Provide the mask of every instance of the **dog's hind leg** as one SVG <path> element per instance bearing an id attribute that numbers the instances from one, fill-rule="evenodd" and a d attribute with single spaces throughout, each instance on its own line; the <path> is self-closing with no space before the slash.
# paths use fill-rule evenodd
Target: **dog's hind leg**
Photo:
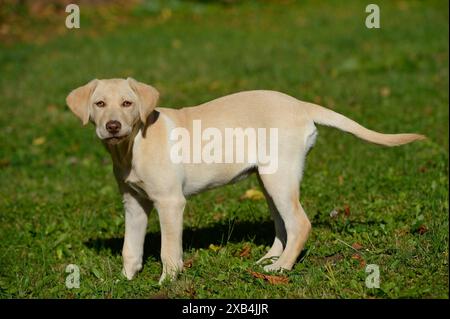
<path id="1" fill-rule="evenodd" d="M 262 176 L 262 179 L 266 189 L 272 198 L 275 205 L 284 224 L 287 239 L 284 250 L 278 259 L 273 263 L 264 267 L 265 271 L 273 271 L 285 269 L 290 270 L 293 266 L 301 252 L 308 238 L 311 228 L 311 224 L 302 207 L 298 199 L 299 195 L 298 186 L 294 188 L 289 186 L 286 180 L 289 176 L 284 176 L 286 179 L 280 179 L 272 175 Z"/>
<path id="2" fill-rule="evenodd" d="M 285 269 L 290 270 L 293 266 L 301 252 L 308 238 L 311 228 L 311 224 L 299 201 L 299 186 L 303 171 L 306 154 L 314 143 L 316 135 L 314 126 L 312 128 L 311 133 L 306 135 L 305 141 L 301 142 L 296 145 L 293 141 L 288 144 L 283 144 L 279 151 L 279 162 L 277 171 L 271 174 L 260 174 L 260 179 L 264 186 L 265 191 L 272 202 L 282 221 L 286 235 L 286 240 L 284 249 L 278 259 L 273 263 L 264 267 L 265 271 L 273 271 Z M 278 221 L 278 226 L 282 223 Z"/>
<path id="3" fill-rule="evenodd" d="M 271 247 L 267 253 L 255 263 L 259 264 L 267 260 L 269 261 L 275 258 L 277 258 L 281 255 L 286 244 L 287 237 L 285 228 L 284 223 L 274 203 L 272 198 L 265 188 L 260 176 L 258 175 L 258 179 L 262 188 L 268 204 L 269 210 L 274 221 L 275 227 L 275 238 L 273 243 Z"/>
<path id="4" fill-rule="evenodd" d="M 309 236 L 311 229 L 311 224 L 298 200 L 297 203 L 292 205 L 293 206 L 284 212 L 283 218 L 288 225 L 286 226 L 287 236 L 287 240 L 286 247 L 281 256 L 274 263 L 263 267 L 267 271 L 276 271 L 285 269 L 287 270 L 291 270 L 301 252 Z"/>

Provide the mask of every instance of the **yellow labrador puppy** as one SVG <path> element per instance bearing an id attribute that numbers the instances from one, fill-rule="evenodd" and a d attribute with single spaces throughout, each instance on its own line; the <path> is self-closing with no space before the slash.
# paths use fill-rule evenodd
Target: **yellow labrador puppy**
<path id="1" fill-rule="evenodd" d="M 299 188 L 307 152 L 314 144 L 317 134 L 315 124 L 331 126 L 353 134 L 360 138 L 373 143 L 389 146 L 405 144 L 425 137 L 415 134 L 382 134 L 365 128 L 347 117 L 317 105 L 300 101 L 290 96 L 278 92 L 261 90 L 242 92 L 222 97 L 198 106 L 179 109 L 156 108 L 160 93 L 153 87 L 129 78 L 121 79 L 94 80 L 72 91 L 67 97 L 66 102 L 75 115 L 86 125 L 90 120 L 96 127 L 96 133 L 112 156 L 114 172 L 125 205 L 125 236 L 123 248 L 123 274 L 130 280 L 142 268 L 143 248 L 147 224 L 147 214 L 153 206 L 158 210 L 161 232 L 161 256 L 163 267 L 160 283 L 166 278 L 171 279 L 183 268 L 182 253 L 182 238 L 183 212 L 188 195 L 238 180 L 252 173 L 256 173 L 263 189 L 275 224 L 275 237 L 272 247 L 258 262 L 276 260 L 263 268 L 268 271 L 291 269 L 304 246 L 311 229 L 311 224 L 299 201 Z M 236 156 L 229 154 L 230 145 Z M 270 137 L 266 144 L 268 132 Z"/>

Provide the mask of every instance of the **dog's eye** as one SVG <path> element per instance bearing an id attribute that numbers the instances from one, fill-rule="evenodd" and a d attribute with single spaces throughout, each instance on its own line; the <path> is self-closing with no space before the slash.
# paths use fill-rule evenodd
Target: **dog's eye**
<path id="1" fill-rule="evenodd" d="M 99 101 L 94 104 L 98 107 L 104 107 L 105 106 L 105 102 L 103 101 Z"/>
<path id="2" fill-rule="evenodd" d="M 122 104 L 123 107 L 128 107 L 132 105 L 132 102 L 128 101 L 124 101 Z"/>

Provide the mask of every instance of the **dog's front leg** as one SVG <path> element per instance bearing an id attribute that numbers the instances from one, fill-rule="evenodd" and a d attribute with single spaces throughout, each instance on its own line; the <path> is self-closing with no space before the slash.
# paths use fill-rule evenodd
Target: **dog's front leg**
<path id="1" fill-rule="evenodd" d="M 161 258 L 163 266 L 162 274 L 159 282 L 160 284 L 166 279 L 174 280 L 178 273 L 183 269 L 182 250 L 183 213 L 186 201 L 183 196 L 177 196 L 175 197 L 169 197 L 154 201 L 154 203 L 159 215 L 161 234 Z"/>
<path id="2" fill-rule="evenodd" d="M 152 205 L 150 201 L 141 197 L 132 191 L 128 192 L 124 192 L 123 197 L 125 209 L 125 236 L 122 254 L 123 258 L 123 273 L 130 281 L 138 271 L 142 269 L 142 263 L 147 223 L 147 214 L 152 210 Z"/>

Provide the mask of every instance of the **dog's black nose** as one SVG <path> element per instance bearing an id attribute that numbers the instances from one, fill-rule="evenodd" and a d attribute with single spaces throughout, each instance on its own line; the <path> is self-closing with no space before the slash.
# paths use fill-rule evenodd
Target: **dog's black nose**
<path id="1" fill-rule="evenodd" d="M 114 134 L 118 133 L 120 131 L 121 127 L 121 123 L 119 121 L 113 120 L 112 121 L 108 121 L 106 124 L 106 128 L 109 133 Z"/>

